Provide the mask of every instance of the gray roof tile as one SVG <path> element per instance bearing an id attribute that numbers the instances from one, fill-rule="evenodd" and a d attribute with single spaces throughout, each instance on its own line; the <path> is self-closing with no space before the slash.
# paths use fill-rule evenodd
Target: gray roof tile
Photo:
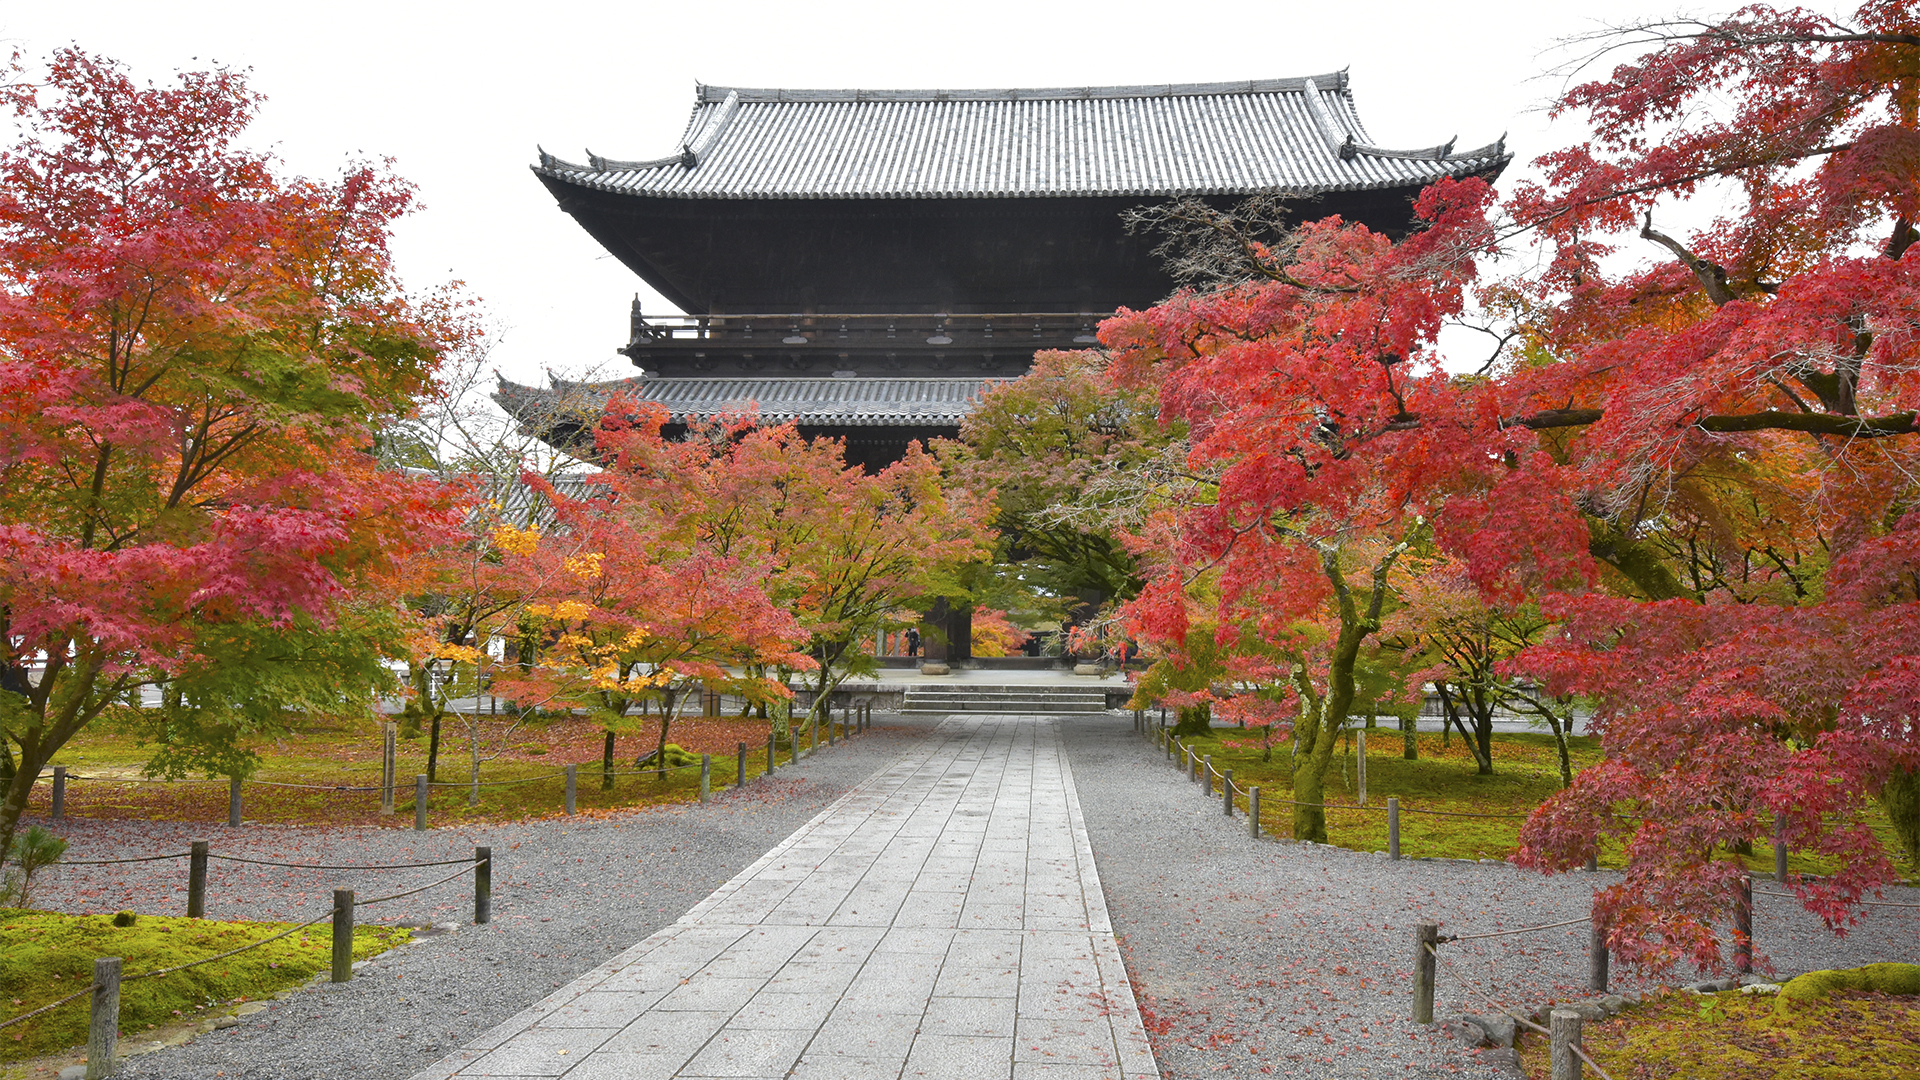
<path id="1" fill-rule="evenodd" d="M 1369 144 L 1343 73 L 1304 78 L 1237 83 L 1031 90 L 927 91 L 794 91 L 701 86 L 679 153 L 651 161 L 618 161 L 592 155 L 584 166 L 542 153 L 538 173 L 584 186 L 639 195 L 696 198 L 925 198 L 1108 195 L 1157 197 L 1206 194 L 1310 193 L 1410 186 L 1498 169 L 1507 159 L 1503 142 L 1454 154 L 1448 144 L 1414 152 L 1384 150 Z"/>
<path id="2" fill-rule="evenodd" d="M 987 378 L 647 378 L 643 377 L 598 383 L 578 383 L 555 379 L 551 388 L 530 387 L 503 380 L 494 398 L 512 415 L 530 421 L 555 412 L 596 412 L 616 392 L 665 405 L 674 422 L 706 419 L 755 407 L 763 423 L 796 422 L 803 426 L 957 426 L 986 388 L 1007 380 Z"/>

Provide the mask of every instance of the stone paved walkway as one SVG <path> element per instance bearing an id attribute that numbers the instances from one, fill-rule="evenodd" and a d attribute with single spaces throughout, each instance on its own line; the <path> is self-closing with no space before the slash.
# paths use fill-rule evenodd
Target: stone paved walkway
<path id="1" fill-rule="evenodd" d="M 1159 1076 L 1109 922 L 1073 783 L 1052 719 L 972 715 L 944 721 L 933 738 L 854 789 L 676 922 L 415 1077 L 566 1077 L 570 1080 L 685 1078 L 1116 1080 Z"/>

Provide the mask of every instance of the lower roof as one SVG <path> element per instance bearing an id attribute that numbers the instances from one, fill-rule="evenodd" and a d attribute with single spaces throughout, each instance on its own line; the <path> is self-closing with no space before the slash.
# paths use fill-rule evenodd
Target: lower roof
<path id="1" fill-rule="evenodd" d="M 752 412 L 765 424 L 795 423 L 803 427 L 955 427 L 970 412 L 984 391 L 1007 380 L 999 378 L 635 378 L 585 384 L 555 378 L 547 389 L 501 380 L 493 399 L 523 423 L 546 425 L 563 418 L 597 414 L 615 394 L 666 407 L 672 423 L 687 423 Z"/>

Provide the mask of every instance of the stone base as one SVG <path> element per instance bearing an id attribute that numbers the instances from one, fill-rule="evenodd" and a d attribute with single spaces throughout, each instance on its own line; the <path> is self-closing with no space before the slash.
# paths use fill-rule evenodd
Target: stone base
<path id="1" fill-rule="evenodd" d="M 1074 675 L 1099 676 L 1106 674 L 1103 665 L 1095 663 L 1077 663 L 1073 670 Z"/>
<path id="2" fill-rule="evenodd" d="M 946 662 L 929 661 L 921 664 L 919 670 L 922 675 L 943 676 L 951 674 L 951 668 Z"/>

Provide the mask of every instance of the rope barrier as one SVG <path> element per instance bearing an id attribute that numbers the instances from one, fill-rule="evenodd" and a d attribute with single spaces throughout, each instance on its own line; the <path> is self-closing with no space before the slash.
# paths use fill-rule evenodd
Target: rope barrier
<path id="1" fill-rule="evenodd" d="M 178 971 L 227 958 L 242 952 L 265 945 L 332 918 L 337 909 L 330 908 L 326 913 L 314 919 L 277 934 L 223 953 L 164 969 L 123 977 L 122 983 L 163 976 Z M 92 992 L 94 988 L 90 983 L 88 987 L 32 1011 L 0 1022 L 0 1029 L 30 1019 Z"/>
<path id="2" fill-rule="evenodd" d="M 1864 906 L 1889 907 L 1897 908 L 1920 909 L 1920 903 L 1906 903 L 1886 901 L 1856 900 L 1852 904 Z M 1803 899 L 1795 894 L 1763 890 L 1755 890 L 1755 895 L 1762 895 L 1799 900 Z"/>
<path id="3" fill-rule="evenodd" d="M 483 860 L 467 860 L 468 865 L 448 876 L 426 885 L 417 888 L 372 899 L 355 901 L 357 908 L 390 901 L 423 892 L 460 877 L 476 869 L 480 866 L 490 864 L 490 859 Z"/>
<path id="4" fill-rule="evenodd" d="M 293 927 L 280 933 L 217 955 L 200 959 L 172 967 L 123 978 L 122 983 L 161 976 L 230 957 L 237 954 L 275 941 L 333 918 L 338 909 L 330 908 L 327 912 L 305 923 Z"/>
<path id="5" fill-rule="evenodd" d="M 1513 935 L 1586 923 L 1591 921 L 1591 916 L 1566 921 L 1502 931 L 1461 935 L 1444 935 L 1437 940 L 1441 943 L 1472 940 Z"/>
<path id="6" fill-rule="evenodd" d="M 468 789 L 475 787 L 491 787 L 512 786 L 549 780 L 563 777 L 566 773 L 562 772 L 506 781 L 495 781 L 475 783 L 471 781 L 442 782 L 438 781 L 430 782 L 428 786 L 432 788 Z"/>
<path id="7" fill-rule="evenodd" d="M 1551 1030 L 1535 1022 L 1530 1018 L 1496 1003 L 1484 995 L 1467 990 L 1495 1012 L 1508 1016 L 1523 1025 L 1551 1039 L 1552 1035 Z M 1570 1043 L 1567 1047 L 1604 1080 L 1614 1079 L 1587 1054 L 1582 1046 L 1577 1043 Z M 1437 961 L 1442 958 L 1434 945 L 1430 944 L 1424 946 Z M 1464 978 L 1462 989 L 1466 989 Z"/>
<path id="8" fill-rule="evenodd" d="M 104 865 L 161 861 L 190 857 L 190 853 L 112 859 L 82 860 L 59 859 L 54 865 L 64 866 L 85 865 Z"/>
<path id="9" fill-rule="evenodd" d="M 159 977 L 231 957 L 287 937 L 335 917 L 341 909 L 330 907 L 326 912 L 310 920 L 273 935 L 221 953 L 170 967 L 124 977 L 121 984 Z M 391 868 L 438 865 L 464 864 L 461 869 L 452 874 L 422 886 L 384 896 L 355 902 L 355 908 L 388 902 L 417 894 L 447 883 L 490 863 L 490 859 L 469 859 L 415 864 L 399 864 Z M 21 1015 L 0 1022 L 1 1029 L 36 1017 L 92 992 L 94 987 L 90 985 L 74 993 Z M 377 867 L 315 867 L 330 869 L 369 869 Z M 236 861 L 256 862 L 219 856 L 211 856 Z M 267 864 L 291 866 L 300 864 Z"/>
<path id="10" fill-rule="evenodd" d="M 247 779 L 242 782 L 263 786 L 296 789 L 354 792 L 374 792 L 384 790 L 382 786 L 315 785 Z"/>
<path id="11" fill-rule="evenodd" d="M 91 776 L 69 773 L 66 778 L 69 782 L 82 781 L 105 783 L 158 784 L 226 784 L 231 781 L 224 779 L 179 779 L 124 777 L 107 777 Z"/>
<path id="12" fill-rule="evenodd" d="M 470 858 L 401 864 L 373 864 L 359 865 L 337 864 L 306 864 L 254 859 L 208 853 L 208 859 L 277 867 L 324 870 L 378 870 L 405 869 L 463 864 L 475 862 Z M 175 858 L 184 856 L 169 856 Z"/>
<path id="13" fill-rule="evenodd" d="M 47 1012 L 77 998 L 90 994 L 94 987 L 90 984 L 85 988 L 39 1008 L 4 1021 L 0 1021 L 0 1028 L 4 1028 L 29 1019 Z"/>

